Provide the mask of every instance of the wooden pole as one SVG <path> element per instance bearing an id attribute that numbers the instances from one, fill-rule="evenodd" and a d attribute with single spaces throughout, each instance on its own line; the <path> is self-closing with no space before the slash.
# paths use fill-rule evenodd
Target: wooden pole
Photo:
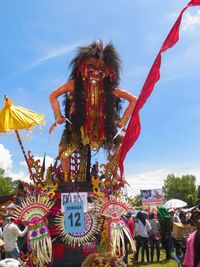
<path id="1" fill-rule="evenodd" d="M 17 137 L 17 141 L 18 141 L 22 151 L 24 157 L 27 164 L 27 166 L 29 171 L 30 177 L 32 173 L 32 172 L 30 167 L 28 159 L 23 146 L 20 136 L 17 130 L 15 130 L 15 133 Z"/>

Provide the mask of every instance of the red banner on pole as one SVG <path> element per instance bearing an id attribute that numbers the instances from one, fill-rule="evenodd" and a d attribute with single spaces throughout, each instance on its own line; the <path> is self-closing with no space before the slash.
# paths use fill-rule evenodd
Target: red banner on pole
<path id="1" fill-rule="evenodd" d="M 172 47 L 178 42 L 179 38 L 179 29 L 183 14 L 188 7 L 200 5 L 200 0 L 192 0 L 184 7 L 175 23 L 170 31 L 161 48 L 150 70 L 142 89 L 137 101 L 132 115 L 129 123 L 127 129 L 125 136 L 124 136 L 120 153 L 119 164 L 121 175 L 121 179 L 123 179 L 124 167 L 123 163 L 126 156 L 128 152 L 135 143 L 140 134 L 141 128 L 140 120 L 139 116 L 139 112 L 142 108 L 151 94 L 157 81 L 160 79 L 160 75 L 161 57 L 162 53 Z"/>

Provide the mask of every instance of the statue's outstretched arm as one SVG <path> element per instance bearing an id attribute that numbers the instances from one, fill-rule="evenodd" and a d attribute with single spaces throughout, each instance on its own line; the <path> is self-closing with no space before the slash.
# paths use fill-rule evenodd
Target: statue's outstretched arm
<path id="1" fill-rule="evenodd" d="M 131 116 L 135 106 L 137 99 L 138 98 L 127 91 L 124 90 L 119 88 L 116 88 L 114 92 L 117 96 L 128 101 L 129 103 L 123 114 L 123 115 L 119 122 L 117 122 L 118 126 L 121 128 L 123 127 L 125 131 L 125 127 L 130 117 Z"/>
<path id="2" fill-rule="evenodd" d="M 74 88 L 74 82 L 73 80 L 69 80 L 69 81 L 53 91 L 49 96 L 50 103 L 53 111 L 54 113 L 55 122 L 52 124 L 49 130 L 50 134 L 53 130 L 53 128 L 59 124 L 60 124 L 64 123 L 65 119 L 61 112 L 59 101 L 58 102 L 58 97 L 68 92 L 73 92 Z"/>

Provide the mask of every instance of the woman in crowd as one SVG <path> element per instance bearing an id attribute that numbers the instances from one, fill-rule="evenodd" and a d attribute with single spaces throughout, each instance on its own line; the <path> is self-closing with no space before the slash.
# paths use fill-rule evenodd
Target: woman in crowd
<path id="1" fill-rule="evenodd" d="M 187 267 L 200 267 L 200 219 L 198 222 L 197 230 L 190 234 L 187 240 L 186 251 L 184 259 L 184 266 Z"/>
<path id="2" fill-rule="evenodd" d="M 149 218 L 149 222 L 152 228 L 150 232 L 149 237 L 151 256 L 151 262 L 153 262 L 154 254 L 154 247 L 156 247 L 157 262 L 159 262 L 160 258 L 160 242 L 161 238 L 160 231 L 160 225 L 158 221 L 159 220 L 154 219 L 154 213 L 150 213 Z"/>
<path id="3" fill-rule="evenodd" d="M 2 237 L 2 228 L 1 227 L 3 222 L 0 220 L 0 259 L 1 261 L 2 253 L 2 247 L 4 244 L 3 240 L 2 239 L 3 235 Z"/>
<path id="4" fill-rule="evenodd" d="M 198 226 L 198 222 L 200 218 L 200 213 L 198 209 L 196 208 L 191 211 L 191 215 L 189 223 L 193 226 L 197 226 L 196 227 Z"/>
<path id="5" fill-rule="evenodd" d="M 145 219 L 142 213 L 143 212 L 138 212 L 136 217 L 135 226 L 135 232 L 136 246 L 135 261 L 134 259 L 135 263 L 138 261 L 138 255 L 141 247 L 142 249 L 142 255 L 141 262 L 144 262 L 144 251 L 146 251 L 146 258 L 148 263 L 149 261 L 149 254 L 148 243 L 149 233 L 151 229 L 151 226 L 148 220 Z"/>
<path id="6" fill-rule="evenodd" d="M 171 243 L 172 235 L 172 226 L 173 226 L 172 222 L 170 218 L 170 216 L 167 210 L 164 206 L 162 206 L 158 208 L 158 218 L 160 226 L 161 239 L 163 247 L 165 250 L 166 254 L 166 258 L 167 260 L 171 258 L 171 253 L 172 241 Z"/>

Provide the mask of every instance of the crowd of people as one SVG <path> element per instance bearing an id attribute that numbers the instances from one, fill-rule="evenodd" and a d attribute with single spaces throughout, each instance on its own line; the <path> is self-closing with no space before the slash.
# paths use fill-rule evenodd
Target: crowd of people
<path id="1" fill-rule="evenodd" d="M 186 211 L 182 211 L 178 209 L 166 209 L 163 205 L 157 209 L 157 212 L 152 212 L 148 213 L 140 210 L 137 214 L 128 213 L 128 224 L 136 243 L 136 251 L 133 256 L 132 260 L 134 265 L 145 262 L 150 263 L 155 261 L 160 263 L 160 249 L 164 248 L 165 258 L 161 260 L 168 260 L 173 258 L 178 262 L 178 266 L 195 267 L 200 267 L 200 252 L 199 254 L 200 246 L 200 212 L 198 208 L 191 210 Z M 173 223 L 189 224 L 193 226 L 193 232 L 187 236 L 183 236 L 181 251 L 181 256 L 180 253 L 180 244 L 177 240 L 173 233 Z M 141 257 L 138 256 L 141 254 Z"/>
<path id="2" fill-rule="evenodd" d="M 198 208 L 188 210 L 187 212 L 175 209 L 166 209 L 163 205 L 157 209 L 157 212 L 152 212 L 148 213 L 144 211 L 140 211 L 135 214 L 128 213 L 127 218 L 126 216 L 128 226 L 136 244 L 136 250 L 132 257 L 133 265 L 137 265 L 139 262 L 143 263 L 145 262 L 150 263 L 155 261 L 159 263 L 161 259 L 160 254 L 160 249 L 163 248 L 165 252 L 165 261 L 173 258 L 177 260 L 179 266 L 192 267 L 200 267 L 200 212 Z M 15 264 L 19 258 L 21 247 L 20 237 L 24 237 L 28 229 L 23 227 L 23 230 L 12 220 L 11 215 L 12 211 L 8 212 L 4 206 L 0 208 L 0 266 L 19 266 L 17 265 L 5 265 L 6 260 L 13 259 L 11 263 Z M 173 224 L 175 223 L 190 224 L 194 226 L 194 231 L 185 238 L 185 246 L 182 251 L 182 261 L 181 261 L 177 251 L 178 250 L 177 241 L 173 234 Z M 128 264 L 128 247 L 124 261 Z"/>

